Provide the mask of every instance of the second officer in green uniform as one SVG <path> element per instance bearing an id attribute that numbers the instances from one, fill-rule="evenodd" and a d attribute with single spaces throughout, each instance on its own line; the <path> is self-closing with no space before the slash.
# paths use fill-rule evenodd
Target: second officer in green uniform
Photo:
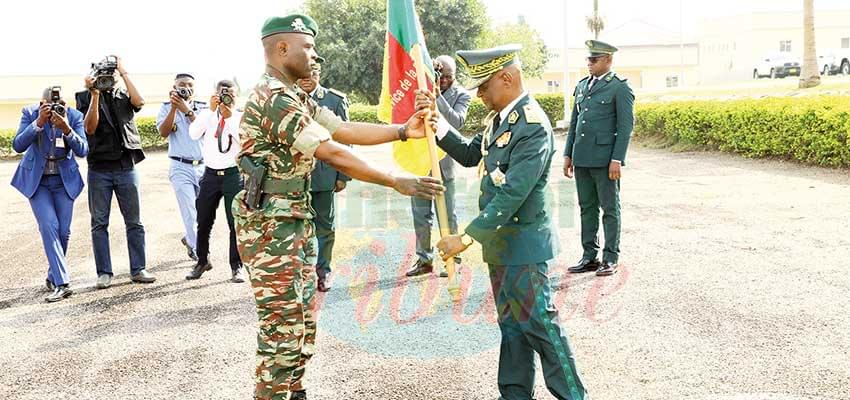
<path id="1" fill-rule="evenodd" d="M 326 292 L 330 289 L 329 279 L 333 248 L 335 241 L 335 194 L 345 189 L 347 183 L 351 178 L 335 169 L 323 161 L 317 160 L 311 176 L 311 204 L 316 212 L 314 221 L 316 225 L 316 234 L 318 241 L 318 258 L 316 266 L 317 282 L 317 291 Z M 346 95 L 334 89 L 324 87 L 320 84 L 321 70 L 321 62 L 325 62 L 324 58 L 319 57 L 319 63 L 315 64 L 310 78 L 298 80 L 298 85 L 316 101 L 319 106 L 327 108 L 344 121 L 349 121 L 348 109 L 349 105 Z"/>
<path id="2" fill-rule="evenodd" d="M 579 82 L 574 91 L 575 103 L 571 115 L 569 132 L 564 153 L 564 175 L 569 178 L 575 177 L 581 217 L 581 238 L 583 250 L 582 259 L 568 270 L 573 273 L 596 272 L 597 277 L 615 274 L 618 266 L 621 219 L 619 198 L 621 167 L 625 165 L 625 159 L 634 123 L 633 107 L 634 95 L 627 81 L 611 70 L 613 55 L 618 49 L 606 43 L 589 39 L 586 43 L 589 53 L 587 64 L 590 75 Z M 603 213 L 602 220 L 605 240 L 602 261 L 598 261 L 599 244 L 598 235 L 600 207 Z"/>
<path id="3" fill-rule="evenodd" d="M 457 52 L 458 59 L 473 80 L 468 89 L 477 89 L 477 95 L 489 110 L 485 130 L 468 142 L 441 117 L 437 133 L 439 146 L 463 166 L 479 166 L 480 185 L 479 214 L 465 229 L 463 234 L 447 236 L 436 245 L 444 261 L 465 250 L 475 241 L 482 244 L 483 260 L 487 263 L 502 336 L 497 379 L 501 398 L 506 400 L 534 399 L 535 352 L 539 354 L 547 388 L 557 399 L 584 400 L 588 397 L 556 309 L 552 303 L 552 291 L 549 283 L 548 268 L 558 251 L 557 231 L 553 229 L 546 200 L 546 191 L 551 163 L 555 152 L 552 129 L 548 118 L 534 98 L 524 89 L 518 54 L 520 45 L 509 45 L 491 49 Z"/>

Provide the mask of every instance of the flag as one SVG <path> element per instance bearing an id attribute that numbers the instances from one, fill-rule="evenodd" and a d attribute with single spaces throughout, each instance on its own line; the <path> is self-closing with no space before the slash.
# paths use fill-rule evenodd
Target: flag
<path id="1" fill-rule="evenodd" d="M 425 68 L 427 90 L 432 90 L 435 74 L 431 58 L 428 53 L 421 27 L 414 6 L 413 0 L 387 0 L 387 31 L 384 51 L 382 88 L 378 109 L 378 118 L 385 123 L 405 123 L 415 111 L 415 93 L 418 88 L 416 64 L 420 59 Z M 431 169 L 428 146 L 426 139 L 411 139 L 405 142 L 396 141 L 393 145 L 393 155 L 396 162 L 402 169 L 416 175 L 427 175 Z M 438 157 L 442 158 L 445 153 L 438 150 Z"/>

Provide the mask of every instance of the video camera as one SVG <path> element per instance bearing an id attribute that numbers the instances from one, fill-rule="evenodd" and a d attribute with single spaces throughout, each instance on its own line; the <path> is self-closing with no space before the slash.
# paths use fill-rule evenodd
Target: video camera
<path id="1" fill-rule="evenodd" d="M 116 81 L 114 75 L 115 70 L 118 68 L 118 61 L 116 56 L 106 56 L 103 60 L 97 63 L 91 63 L 92 72 L 92 76 L 95 80 L 94 87 L 100 91 L 109 91 L 114 88 Z"/>
<path id="2" fill-rule="evenodd" d="M 61 86 L 53 86 L 50 90 L 50 109 L 58 115 L 60 116 L 64 116 L 66 112 L 66 108 L 61 102 Z"/>

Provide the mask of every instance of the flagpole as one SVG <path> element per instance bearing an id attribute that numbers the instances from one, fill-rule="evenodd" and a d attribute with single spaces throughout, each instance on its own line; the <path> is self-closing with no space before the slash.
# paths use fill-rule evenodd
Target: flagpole
<path id="1" fill-rule="evenodd" d="M 430 124 L 426 123 L 425 128 L 429 152 L 431 167 L 431 176 L 442 181 L 442 175 L 439 163 L 435 134 L 432 129 Z M 444 194 L 437 194 L 435 201 L 441 239 L 451 234 L 448 222 L 448 215 L 445 198 Z M 453 257 L 445 261 L 448 278 L 448 285 L 447 289 L 453 301 L 458 302 L 460 299 L 460 291 Z M 413 51 L 415 64 L 418 87 L 422 90 L 427 90 L 427 84 L 424 63 L 420 51 Z M 434 92 L 438 86 L 434 83 Z"/>

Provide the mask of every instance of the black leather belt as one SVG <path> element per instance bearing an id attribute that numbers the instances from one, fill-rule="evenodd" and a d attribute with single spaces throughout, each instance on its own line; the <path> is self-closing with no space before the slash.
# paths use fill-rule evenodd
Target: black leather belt
<path id="1" fill-rule="evenodd" d="M 59 175 L 59 164 L 58 160 L 54 160 L 48 159 L 45 165 L 44 172 L 43 170 L 43 175 L 48 176 L 55 175 Z"/>
<path id="2" fill-rule="evenodd" d="M 188 164 L 195 166 L 202 164 L 203 164 L 203 160 L 197 160 L 185 159 L 183 158 L 170 156 L 169 158 L 173 160 Z"/>

